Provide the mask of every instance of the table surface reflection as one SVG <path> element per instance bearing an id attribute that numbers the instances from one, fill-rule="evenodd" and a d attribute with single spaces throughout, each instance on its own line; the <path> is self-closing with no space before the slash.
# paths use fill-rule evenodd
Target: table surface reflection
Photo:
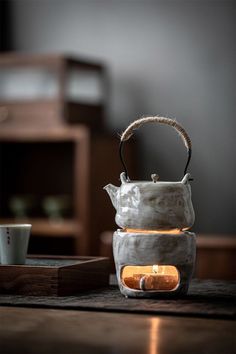
<path id="1" fill-rule="evenodd" d="M 236 351 L 235 332 L 235 321 L 183 317 L 156 316 L 133 314 L 97 312 L 87 311 L 61 310 L 29 308 L 0 307 L 0 350 L 2 354 L 32 353 L 37 354 L 86 354 L 94 353 L 111 354 L 179 354 L 197 354 L 232 354 Z"/>

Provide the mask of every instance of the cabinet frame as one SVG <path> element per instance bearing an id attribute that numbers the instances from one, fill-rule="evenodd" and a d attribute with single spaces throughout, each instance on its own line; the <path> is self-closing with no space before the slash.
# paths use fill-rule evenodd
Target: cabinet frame
<path id="1" fill-rule="evenodd" d="M 73 128 L 55 128 L 52 130 L 36 129 L 32 128 L 15 130 L 9 129 L 0 130 L 0 143 L 4 142 L 11 143 L 25 143 L 30 142 L 34 143 L 53 142 L 72 142 L 74 145 L 74 153 L 73 200 L 74 217 L 70 220 L 61 225 L 51 224 L 45 219 L 29 219 L 28 222 L 32 223 L 32 234 L 39 235 L 47 234 L 51 236 L 73 236 L 75 243 L 75 253 L 78 255 L 85 255 L 89 253 L 90 249 L 90 232 L 89 228 L 90 202 L 89 194 L 90 158 L 90 130 L 86 127 L 81 125 Z M 14 218 L 10 219 L 0 219 L 1 223 L 17 222 Z"/>

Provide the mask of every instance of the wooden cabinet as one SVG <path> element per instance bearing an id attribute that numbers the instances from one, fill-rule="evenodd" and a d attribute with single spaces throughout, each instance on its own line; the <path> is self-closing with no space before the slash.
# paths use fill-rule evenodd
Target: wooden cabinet
<path id="1" fill-rule="evenodd" d="M 35 55 L 11 53 L 0 55 L 0 223 L 22 222 L 26 220 L 33 224 L 29 250 L 33 253 L 52 254 L 98 255 L 100 247 L 99 235 L 105 230 L 114 228 L 114 212 L 103 186 L 109 183 L 119 184 L 119 175 L 122 170 L 118 155 L 119 140 L 116 135 L 112 136 L 104 133 L 103 119 L 107 94 L 106 70 L 102 64 L 58 55 Z M 55 200 L 67 200 L 68 205 L 63 217 L 52 217 L 45 212 L 45 199 L 55 206 Z M 126 154 L 131 172 L 134 168 L 134 160 L 132 144 L 128 145 Z M 29 205 L 27 211 L 19 212 L 19 204 Z M 18 202 L 18 212 L 14 211 Z"/>
<path id="2" fill-rule="evenodd" d="M 201 234 L 197 239 L 197 252 L 195 272 L 197 278 L 213 279 L 236 280 L 236 235 L 205 235 Z"/>
<path id="3" fill-rule="evenodd" d="M 99 235 L 105 230 L 114 228 L 114 213 L 107 195 L 102 189 L 104 185 L 110 182 L 118 185 L 121 168 L 118 156 L 119 138 L 101 134 L 91 134 L 90 128 L 78 125 L 74 127 L 68 127 L 49 129 L 36 128 L 18 129 L 6 128 L 0 130 L 0 223 L 22 222 L 26 219 L 15 220 L 8 203 L 14 195 L 33 196 L 37 206 L 28 212 L 27 221 L 33 224 L 30 244 L 30 253 L 57 254 L 95 255 L 99 253 L 100 244 Z M 49 195 L 59 196 L 64 194 L 71 198 L 71 208 L 66 216 L 59 220 L 49 220 L 42 210 L 42 200 Z M 127 159 L 130 170 L 134 170 L 134 157 L 132 143 L 127 150 Z"/>
<path id="4" fill-rule="evenodd" d="M 69 123 L 82 123 L 87 125 L 97 131 L 103 129 L 105 104 L 107 96 L 107 84 L 106 73 L 104 65 L 90 61 L 76 58 L 59 55 L 36 55 L 28 54 L 8 53 L 0 55 L 0 121 L 3 126 L 21 127 L 31 125 L 42 127 L 49 127 L 54 128 Z"/>

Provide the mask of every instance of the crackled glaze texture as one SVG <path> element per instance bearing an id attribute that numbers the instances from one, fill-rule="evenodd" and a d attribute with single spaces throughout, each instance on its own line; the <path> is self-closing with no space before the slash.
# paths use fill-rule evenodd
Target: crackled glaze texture
<path id="1" fill-rule="evenodd" d="M 189 182 L 190 175 L 186 174 L 181 182 L 150 182 L 144 181 L 138 182 L 125 180 L 124 173 L 121 173 L 121 179 L 122 183 L 119 188 L 110 184 L 104 187 L 108 193 L 117 212 L 115 220 L 118 226 L 124 228 L 154 230 L 169 230 L 174 228 L 183 229 L 188 229 L 193 225 L 195 217 L 191 199 L 191 188 Z"/>
<path id="2" fill-rule="evenodd" d="M 126 296 L 133 297 L 156 297 L 165 295 L 168 296 L 174 296 L 187 293 L 188 287 L 193 273 L 196 254 L 196 238 L 194 233 L 184 232 L 180 234 L 170 234 L 166 235 L 165 233 L 159 234 L 130 233 L 118 230 L 114 233 L 113 240 L 113 251 L 116 269 L 117 278 L 121 293 Z M 124 285 L 121 279 L 121 275 L 123 267 L 129 265 L 135 265 L 140 266 L 149 264 L 168 265 L 173 265 L 178 269 L 180 278 L 179 285 L 176 290 L 166 292 L 164 291 L 146 291 L 131 289 Z"/>

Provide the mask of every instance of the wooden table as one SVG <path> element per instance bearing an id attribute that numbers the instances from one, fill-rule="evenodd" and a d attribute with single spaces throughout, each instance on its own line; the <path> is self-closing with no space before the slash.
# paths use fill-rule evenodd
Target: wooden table
<path id="1" fill-rule="evenodd" d="M 111 287 L 70 297 L 44 297 L 14 296 L 0 295 L 0 354 L 109 354 L 236 354 L 235 298 L 235 283 L 215 281 L 203 281 L 193 280 L 191 284 L 188 297 L 175 300 L 165 300 L 157 299 L 153 301 L 148 300 L 126 299 L 121 296 L 116 286 Z M 110 283 L 114 284 L 113 276 Z"/>
<path id="2" fill-rule="evenodd" d="M 235 321 L 181 317 L 156 316 L 133 314 L 127 314 L 62 310 L 0 307 L 0 354 L 15 354 L 20 353 L 49 354 L 104 354 L 108 353 L 115 354 L 190 354 L 234 354 L 236 349 L 235 336 Z"/>

